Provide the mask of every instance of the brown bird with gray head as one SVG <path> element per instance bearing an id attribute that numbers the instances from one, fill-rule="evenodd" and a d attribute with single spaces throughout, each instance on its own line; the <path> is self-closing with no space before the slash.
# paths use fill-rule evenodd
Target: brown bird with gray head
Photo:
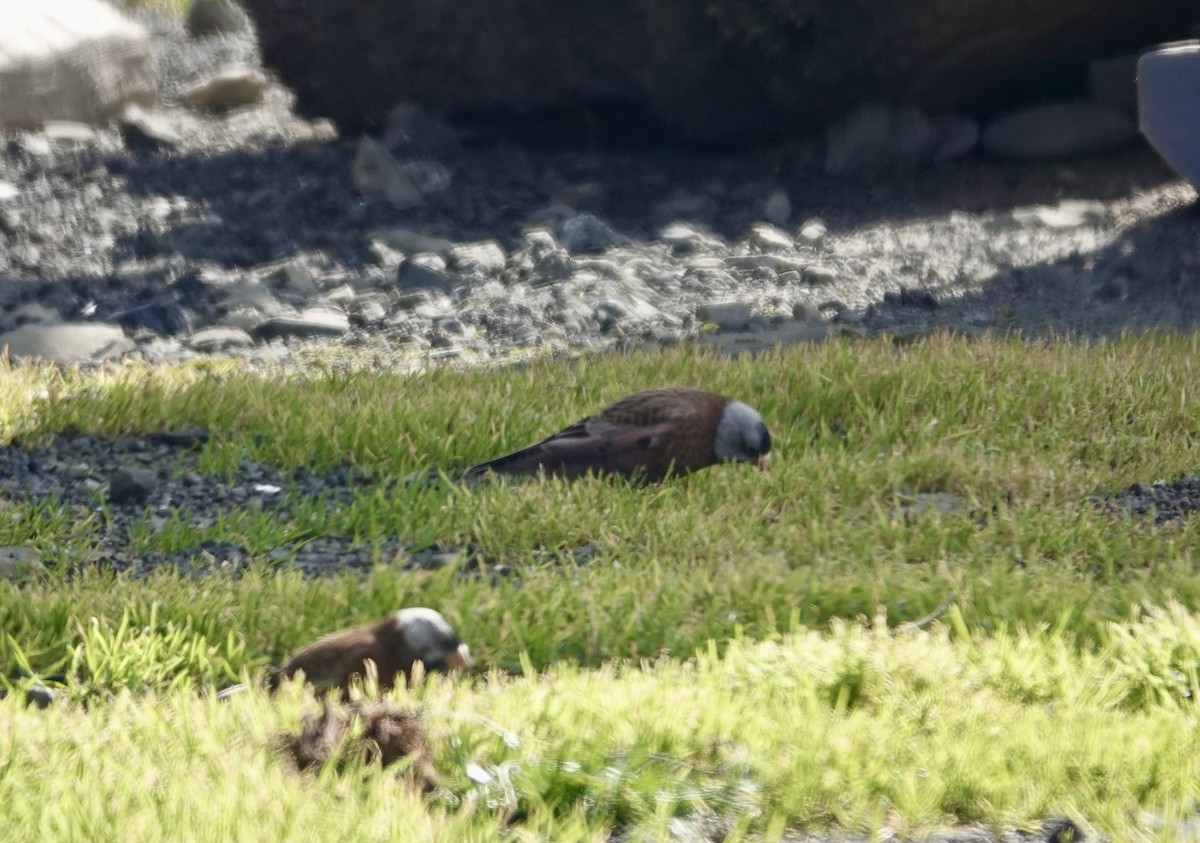
<path id="1" fill-rule="evenodd" d="M 335 688 L 340 689 L 345 698 L 353 678 L 367 676 L 366 662 L 372 661 L 376 668 L 380 691 L 386 691 L 393 687 L 397 674 L 404 674 L 406 684 L 410 680 L 415 662 L 421 662 L 426 670 L 470 670 L 474 667 L 469 649 L 460 639 L 457 633 L 441 614 L 431 609 L 418 607 L 399 610 L 376 622 L 331 633 L 320 638 L 299 650 L 280 668 L 272 673 L 269 682 L 270 691 L 275 691 L 282 680 L 303 671 L 306 680 L 320 692 Z"/>
<path id="2" fill-rule="evenodd" d="M 686 474 L 723 462 L 751 462 L 764 469 L 771 451 L 771 438 L 761 415 L 746 404 L 712 392 L 692 388 L 672 387 L 643 390 L 621 399 L 585 419 L 533 445 L 474 466 L 464 474 L 464 481 L 478 480 L 490 473 L 522 475 L 542 472 L 572 478 L 592 473 L 631 477 L 654 483 L 671 476 Z"/>

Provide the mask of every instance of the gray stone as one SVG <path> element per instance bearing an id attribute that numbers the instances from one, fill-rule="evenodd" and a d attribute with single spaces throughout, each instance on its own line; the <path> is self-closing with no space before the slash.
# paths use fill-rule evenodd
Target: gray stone
<path id="1" fill-rule="evenodd" d="M 145 504 L 158 486 L 158 476 L 153 470 L 139 467 L 127 467 L 116 470 L 108 477 L 108 501 L 114 505 L 137 504 Z"/>
<path id="2" fill-rule="evenodd" d="M 139 329 L 145 329 L 161 336 L 165 336 L 183 333 L 190 333 L 192 329 L 193 315 L 168 297 L 164 296 L 157 300 L 113 314 L 108 317 L 111 321 L 120 325 L 137 336 Z"/>
<path id="3" fill-rule="evenodd" d="M 252 333 L 257 340 L 266 341 L 278 338 L 296 338 L 300 339 L 339 336 L 346 333 L 350 328 L 347 316 L 341 311 L 320 307 L 308 309 L 294 316 L 278 316 L 270 318 L 256 325 Z"/>
<path id="4" fill-rule="evenodd" d="M 68 144 L 88 145 L 94 143 L 96 136 L 95 128 L 83 122 L 67 120 L 48 120 L 43 123 L 42 132 L 47 141 Z"/>
<path id="5" fill-rule="evenodd" d="M 15 581 L 27 581 L 39 575 L 44 570 L 41 553 L 35 548 L 26 546 L 2 546 L 0 550 L 0 577 Z"/>
<path id="6" fill-rule="evenodd" d="M 190 87 L 183 95 L 184 100 L 192 107 L 201 110 L 219 113 L 243 106 L 256 104 L 262 101 L 267 85 L 266 77 L 259 71 L 244 67 L 230 67 Z"/>
<path id="7" fill-rule="evenodd" d="M 345 283 L 326 291 L 322 296 L 323 301 L 330 304 L 335 304 L 340 306 L 344 306 L 354 302 L 358 295 L 355 289 L 349 283 Z"/>
<path id="8" fill-rule="evenodd" d="M 53 325 L 39 325 L 27 324 L 0 335 L 0 349 L 7 349 L 8 355 L 15 360 L 32 358 L 58 362 L 64 364 L 97 359 L 108 359 L 121 356 L 135 350 L 136 344 L 126 336 L 124 330 L 118 325 L 99 323 L 69 323 Z"/>
<path id="9" fill-rule="evenodd" d="M 431 253 L 444 254 L 449 252 L 455 245 L 452 241 L 442 238 L 430 236 L 401 227 L 375 228 L 367 234 L 369 240 L 376 241 L 390 248 L 406 253 Z"/>
<path id="10" fill-rule="evenodd" d="M 820 285 L 831 284 L 837 281 L 839 278 L 837 271 L 830 267 L 817 264 L 805 266 L 802 272 L 802 277 L 805 282 L 812 285 Z"/>
<path id="11" fill-rule="evenodd" d="M 17 325 L 30 324 L 59 324 L 62 320 L 57 310 L 46 306 L 38 302 L 26 302 L 12 311 L 11 316 Z"/>
<path id="12" fill-rule="evenodd" d="M 246 331 L 238 328 L 214 326 L 197 331 L 186 340 L 186 345 L 197 352 L 206 353 L 214 353 L 232 349 L 247 348 L 253 345 L 254 340 Z"/>
<path id="13" fill-rule="evenodd" d="M 123 142 L 128 148 L 158 151 L 178 149 L 182 143 L 181 137 L 164 116 L 148 113 L 136 104 L 131 104 L 122 113 L 117 121 L 117 128 Z"/>
<path id="14" fill-rule="evenodd" d="M 157 96 L 157 83 L 148 31 L 100 0 L 40 0 L 36 2 L 5 4 L 0 35 L 0 128 L 37 128 L 49 120 L 70 120 L 98 124 L 115 116 L 130 102 L 153 103 Z"/>
<path id="15" fill-rule="evenodd" d="M 448 254 L 448 266 L 461 273 L 485 276 L 495 275 L 503 270 L 507 259 L 504 249 L 494 240 L 482 241 L 484 242 L 460 244 L 453 247 Z"/>
<path id="16" fill-rule="evenodd" d="M 1138 66 L 1139 120 L 1142 133 L 1166 162 L 1200 191 L 1200 111 L 1197 107 L 1197 92 L 1200 88 L 1200 40 L 1166 45 L 1147 52 L 1140 58 Z"/>
<path id="17" fill-rule="evenodd" d="M 266 270 L 265 281 L 272 289 L 290 294 L 294 298 L 305 299 L 317 293 L 318 289 L 313 271 L 300 260 L 289 260 L 280 265 Z"/>
<path id="18" fill-rule="evenodd" d="M 713 302 L 698 305 L 695 312 L 696 319 L 703 323 L 712 323 L 724 330 L 739 329 L 744 327 L 750 323 L 752 316 L 752 310 L 749 304 L 741 302 Z"/>
<path id="19" fill-rule="evenodd" d="M 606 223 L 591 213 L 581 213 L 573 216 L 562 224 L 559 234 L 560 243 L 571 253 L 598 253 L 625 240 Z"/>
<path id="20" fill-rule="evenodd" d="M 245 12 L 231 0 L 191 0 L 184 18 L 185 29 L 191 36 L 202 36 L 226 34 L 243 31 L 249 27 L 249 19 Z"/>
<path id="21" fill-rule="evenodd" d="M 1016 111 L 995 119 L 983 131 L 982 144 L 985 151 L 997 157 L 1010 160 L 1055 160 L 1110 152 L 1129 145 L 1138 133 L 1132 119 L 1118 111 L 1099 104 L 1083 102 L 1061 102 L 1042 105 Z"/>
<path id="22" fill-rule="evenodd" d="M 361 140 L 352 167 L 352 179 L 359 192 L 366 196 L 382 196 L 397 210 L 407 210 L 425 205 L 428 196 L 447 189 L 451 180 L 449 170 L 439 162 L 431 159 L 397 159 L 383 143 L 365 135 Z"/>
<path id="23" fill-rule="evenodd" d="M 724 245 L 720 240 L 683 223 L 674 222 L 667 225 L 659 231 L 658 239 L 670 247 L 674 255 L 687 255 L 699 250 L 712 250 L 720 248 Z"/>
<path id="24" fill-rule="evenodd" d="M 397 288 L 402 291 L 423 289 L 447 293 L 451 292 L 463 283 L 461 276 L 447 270 L 446 261 L 437 256 L 423 255 L 414 258 L 406 259 L 397 272 Z"/>
<path id="25" fill-rule="evenodd" d="M 766 223 L 757 223 L 752 226 L 747 239 L 749 243 L 763 249 L 770 250 L 790 250 L 794 245 L 793 239 L 785 232 L 773 225 Z"/>
<path id="26" fill-rule="evenodd" d="M 1021 225 L 1042 227 L 1052 229 L 1064 229 L 1077 227 L 1098 222 L 1104 219 L 1107 214 L 1107 209 L 1103 202 L 1084 200 L 1063 200 L 1055 206 L 1035 206 L 1016 208 L 1011 213 L 1012 219 Z"/>
<path id="27" fill-rule="evenodd" d="M 816 323 L 825 322 L 819 309 L 811 305 L 804 302 L 794 302 L 792 309 L 792 317 L 795 321 Z"/>
<path id="28" fill-rule="evenodd" d="M 821 219 L 813 218 L 802 224 L 797 233 L 797 240 L 803 245 L 815 248 L 821 246 L 827 235 L 827 228 L 825 224 Z"/>
<path id="29" fill-rule="evenodd" d="M 743 270 L 768 270 L 776 273 L 789 271 L 804 272 L 808 266 L 808 262 L 800 257 L 767 253 L 752 255 L 731 255 L 724 258 L 724 265 L 730 269 Z"/>

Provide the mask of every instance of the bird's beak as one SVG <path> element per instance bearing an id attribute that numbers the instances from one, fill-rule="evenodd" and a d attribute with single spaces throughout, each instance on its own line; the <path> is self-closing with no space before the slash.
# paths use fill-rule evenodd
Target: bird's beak
<path id="1" fill-rule="evenodd" d="M 446 657 L 445 662 L 447 668 L 455 670 L 468 671 L 474 669 L 474 662 L 471 656 L 468 645 L 464 644 L 460 644 L 458 648 Z"/>
<path id="2" fill-rule="evenodd" d="M 761 471 L 765 471 L 769 468 L 770 458 L 770 453 L 768 452 L 759 455 L 756 460 L 755 464 L 757 469 Z"/>

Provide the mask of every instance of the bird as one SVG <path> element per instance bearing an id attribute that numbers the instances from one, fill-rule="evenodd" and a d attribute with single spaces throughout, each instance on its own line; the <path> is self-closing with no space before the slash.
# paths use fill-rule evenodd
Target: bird
<path id="1" fill-rule="evenodd" d="M 282 666 L 270 671 L 267 684 L 270 693 L 275 693 L 283 682 L 302 670 L 306 681 L 320 693 L 335 689 L 341 692 L 343 700 L 349 699 L 349 689 L 354 679 L 366 677 L 368 661 L 374 663 L 380 693 L 393 688 L 397 674 L 403 674 L 405 683 L 410 682 L 416 662 L 421 662 L 426 670 L 467 671 L 475 669 L 469 648 L 442 614 L 427 607 L 410 607 L 393 612 L 378 621 L 329 633 L 299 649 Z M 217 698 L 223 700 L 247 690 L 245 684 L 229 686 L 218 693 Z"/>
<path id="2" fill-rule="evenodd" d="M 303 670 L 306 680 L 320 692 L 338 688 L 345 697 L 353 678 L 366 676 L 366 661 L 374 661 L 380 691 L 385 692 L 393 687 L 396 675 L 403 673 L 406 683 L 410 681 L 415 663 L 420 661 L 426 670 L 469 670 L 474 667 L 469 648 L 441 613 L 429 608 L 413 607 L 394 612 L 375 622 L 330 633 L 303 647 L 269 677 L 268 688 L 274 692 L 282 681 Z"/>
<path id="3" fill-rule="evenodd" d="M 724 462 L 750 462 L 765 470 L 772 447 L 770 434 L 760 413 L 749 405 L 710 391 L 685 387 L 662 387 L 643 390 L 620 399 L 588 417 L 534 444 L 470 467 L 462 477 L 465 482 L 479 481 L 491 474 L 524 475 L 543 473 L 573 478 L 591 474 L 622 476 L 657 483 L 671 476 L 684 475 Z"/>

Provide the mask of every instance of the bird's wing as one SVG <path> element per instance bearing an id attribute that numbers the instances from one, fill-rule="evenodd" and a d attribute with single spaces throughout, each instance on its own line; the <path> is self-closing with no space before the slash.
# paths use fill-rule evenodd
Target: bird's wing
<path id="1" fill-rule="evenodd" d="M 540 470 L 570 477 L 581 476 L 589 472 L 631 474 L 640 469 L 653 477 L 662 438 L 673 427 L 668 423 L 633 426 L 612 423 L 603 419 L 593 418 L 571 426 L 538 443 L 475 466 L 468 471 L 468 479 L 478 477 L 489 471 L 518 474 L 535 473 Z M 666 470 L 668 459 L 661 467 Z"/>

